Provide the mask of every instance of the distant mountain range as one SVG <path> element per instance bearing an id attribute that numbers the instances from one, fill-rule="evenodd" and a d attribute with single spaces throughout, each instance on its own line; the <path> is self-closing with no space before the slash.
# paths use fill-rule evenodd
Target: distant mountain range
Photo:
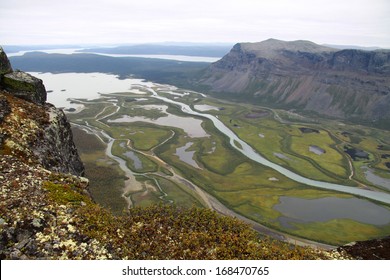
<path id="1" fill-rule="evenodd" d="M 345 45 L 327 44 L 322 45 L 325 46 L 337 49 L 356 49 L 369 51 L 378 50 L 384 49 L 383 48 L 375 46 L 367 47 L 360 46 L 354 45 Z"/>
<path id="2" fill-rule="evenodd" d="M 202 87 L 222 98 L 226 97 L 251 102 L 261 103 L 268 106 L 299 109 L 333 117 L 370 121 L 389 126 L 390 120 L 390 50 L 384 50 L 368 51 L 352 49 L 341 50 L 320 45 L 307 41 L 295 41 L 289 42 L 272 39 L 257 43 L 238 43 L 220 60 L 212 64 L 205 70 L 197 81 L 197 86 Z"/>
<path id="3" fill-rule="evenodd" d="M 87 52 L 107 54 L 120 54 L 143 55 L 151 54 L 156 55 L 181 55 L 190 56 L 213 57 L 221 57 L 225 55 L 231 48 L 233 44 L 213 45 L 198 44 L 186 45 L 173 45 L 151 44 L 139 44 L 141 45 L 122 46 L 106 48 L 89 48 L 80 50 L 80 52 Z"/>

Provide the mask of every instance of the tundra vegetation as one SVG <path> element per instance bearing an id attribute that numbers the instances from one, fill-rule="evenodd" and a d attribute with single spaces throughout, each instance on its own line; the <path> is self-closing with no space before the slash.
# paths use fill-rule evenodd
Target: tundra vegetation
<path id="1" fill-rule="evenodd" d="M 201 126 L 208 136 L 192 137 L 178 124 L 159 125 L 152 121 L 169 114 L 190 118 L 177 107 L 171 104 L 164 104 L 167 108 L 166 112 L 149 105 L 162 105 L 161 101 L 154 98 L 145 90 L 142 100 L 134 93 L 114 93 L 93 101 L 75 100 L 85 108 L 77 113 L 69 113 L 68 117 L 74 125 L 75 141 L 86 167 L 86 174 L 91 180 L 91 192 L 97 202 L 119 214 L 127 207 L 122 193 L 125 186 L 123 170 L 106 151 L 110 139 L 101 135 L 103 131 L 113 141 L 111 153 L 125 162 L 140 187 L 124 194 L 131 201 L 133 206 L 147 206 L 160 203 L 177 205 L 181 207 L 207 207 L 208 201 L 191 184 L 214 197 L 228 208 L 243 216 L 266 226 L 293 235 L 334 245 L 390 235 L 390 223 L 377 225 L 341 217 L 322 221 L 292 221 L 290 227 L 284 226 L 281 221 L 283 214 L 275 209 L 282 196 L 301 198 L 308 200 L 329 197 L 344 199 L 353 198 L 352 195 L 312 187 L 296 182 L 273 170 L 250 160 L 232 148 L 226 136 L 219 132 L 209 120 L 201 119 Z M 390 139 L 388 131 L 342 122 L 336 119 L 324 119 L 315 115 L 302 114 L 298 111 L 271 109 L 251 104 L 238 104 L 202 96 L 194 92 L 188 92 L 177 89 L 175 99 L 192 107 L 201 104 L 217 108 L 206 112 L 216 116 L 235 133 L 267 159 L 308 178 L 356 187 L 377 189 L 385 192 L 390 190 L 367 179 L 364 168 L 369 168 L 376 176 L 389 179 L 389 169 Z M 182 160 L 177 154 L 177 150 L 191 142 L 185 152 L 193 152 L 192 160 L 196 162 L 196 166 Z M 349 150 L 364 151 L 365 157 L 352 157 Z M 125 121 L 122 116 L 143 117 L 144 121 Z M 155 88 L 161 96 L 170 96 L 169 92 Z M 321 149 L 321 153 L 312 152 L 311 145 Z M 388 204 L 379 206 L 390 210 Z"/>

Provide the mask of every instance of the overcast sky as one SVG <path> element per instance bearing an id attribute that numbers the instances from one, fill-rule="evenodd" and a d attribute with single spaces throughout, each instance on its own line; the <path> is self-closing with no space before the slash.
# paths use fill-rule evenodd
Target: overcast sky
<path id="1" fill-rule="evenodd" d="M 109 44 L 176 41 L 180 42 L 257 42 L 270 38 L 285 40 L 306 39 L 320 44 L 325 43 L 349 45 L 376 46 L 390 48 L 390 0 L 384 0 L 189 0 L 23 0 L 0 0 L 0 45 L 23 44 Z"/>

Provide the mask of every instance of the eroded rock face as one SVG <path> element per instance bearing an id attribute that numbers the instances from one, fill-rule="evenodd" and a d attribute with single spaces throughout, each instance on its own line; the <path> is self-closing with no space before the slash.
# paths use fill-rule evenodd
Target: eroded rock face
<path id="1" fill-rule="evenodd" d="M 236 44 L 229 53 L 220 60 L 210 65 L 201 78 L 198 83 L 204 86 L 209 86 L 210 90 L 222 96 L 227 95 L 242 99 L 276 107 L 300 109 L 317 112 L 324 115 L 349 119 L 361 119 L 373 122 L 381 121 L 386 122 L 390 119 L 390 113 L 388 109 L 390 105 L 390 50 L 369 51 L 355 50 L 338 50 L 321 46 L 307 41 L 301 41 L 287 42 L 271 39 L 260 43 L 248 43 Z"/>
<path id="2" fill-rule="evenodd" d="M 73 141 L 73 135 L 68 121 L 63 111 L 50 104 L 40 105 L 26 101 L 0 91 L 0 103 L 6 112 L 0 123 L 0 152 L 7 154 L 11 154 L 25 161 L 38 164 L 51 171 L 64 173 L 68 173 L 79 176 L 84 175 L 84 168 L 82 162 L 79 157 L 76 147 Z"/>
<path id="3" fill-rule="evenodd" d="M 14 95 L 18 97 L 37 104 L 43 105 L 46 101 L 47 95 L 46 90 L 43 84 L 42 80 L 39 79 L 27 73 L 20 71 L 16 71 L 4 75 L 2 80 L 3 88 Z"/>
<path id="4" fill-rule="evenodd" d="M 70 125 L 63 111 L 50 104 L 46 104 L 45 107 L 46 111 L 49 115 L 49 120 L 48 124 L 44 129 L 43 137 L 37 140 L 33 150 L 35 155 L 39 158 L 41 163 L 44 167 L 53 171 L 64 173 L 70 173 L 79 176 L 84 176 L 84 166 L 79 156 L 75 145 L 73 141 L 73 136 Z"/>
<path id="5" fill-rule="evenodd" d="M 13 71 L 10 63 L 7 56 L 6 55 L 2 48 L 0 46 L 0 75 L 6 74 L 11 72 Z"/>
<path id="6" fill-rule="evenodd" d="M 76 149 L 70 125 L 63 111 L 46 102 L 46 90 L 41 80 L 27 73 L 20 71 L 13 71 L 10 65 L 7 57 L 0 47 L 1 66 L 0 72 L 0 151 L 4 154 L 11 154 L 25 161 L 37 163 L 48 170 L 80 176 L 84 175 L 84 168 Z"/>

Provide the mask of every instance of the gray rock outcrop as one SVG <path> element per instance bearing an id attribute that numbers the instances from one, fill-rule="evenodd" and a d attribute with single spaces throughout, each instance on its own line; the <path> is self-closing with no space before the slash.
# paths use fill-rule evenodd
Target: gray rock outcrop
<path id="1" fill-rule="evenodd" d="M 39 79 L 27 73 L 20 71 L 15 71 L 4 75 L 2 80 L 3 88 L 14 95 L 18 97 L 37 104 L 43 105 L 46 101 L 47 95 L 46 90 L 43 84 L 42 80 Z"/>
<path id="2" fill-rule="evenodd" d="M 46 90 L 41 80 L 27 73 L 20 71 L 13 71 L 9 59 L 4 51 L 0 46 L 0 88 L 18 97 L 37 104 L 43 105 L 46 101 L 47 95 Z"/>
<path id="3" fill-rule="evenodd" d="M 50 170 L 63 173 L 68 173 L 79 176 L 84 176 L 84 166 L 79 156 L 75 145 L 73 141 L 73 136 L 70 125 L 63 111 L 50 104 L 46 104 L 45 109 L 49 116 L 49 120 L 48 124 L 44 129 L 44 133 L 42 138 L 37 139 L 32 149 L 35 155 L 44 167 Z"/>

